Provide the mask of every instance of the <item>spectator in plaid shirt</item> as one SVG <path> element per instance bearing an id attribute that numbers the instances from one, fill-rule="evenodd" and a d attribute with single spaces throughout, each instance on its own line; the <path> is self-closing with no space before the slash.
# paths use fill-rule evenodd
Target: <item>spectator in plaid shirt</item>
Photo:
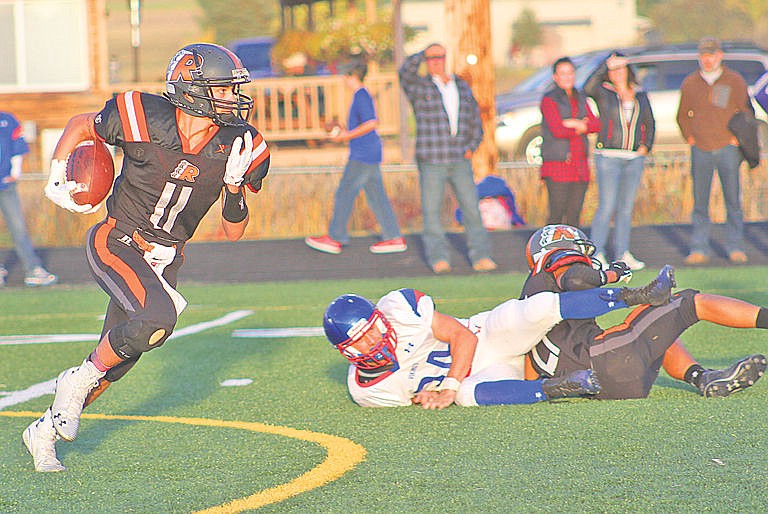
<path id="1" fill-rule="evenodd" d="M 546 183 L 549 200 L 549 214 L 547 224 L 565 224 L 578 227 L 580 223 L 580 216 L 590 177 L 587 134 L 598 132 L 600 128 L 600 122 L 592 112 L 586 101 L 586 96 L 575 88 L 575 67 L 569 57 L 562 57 L 553 64 L 553 78 L 555 85 L 543 95 L 540 107 L 543 119 L 542 130 L 542 158 L 541 177 Z"/>
<path id="2" fill-rule="evenodd" d="M 460 78 L 446 72 L 446 48 L 435 43 L 406 59 L 399 71 L 400 83 L 413 108 L 417 129 L 415 151 L 420 181 L 423 224 L 423 239 L 427 261 L 436 274 L 451 272 L 447 240 L 441 224 L 441 213 L 446 181 L 450 184 L 463 215 L 470 260 L 476 272 L 494 271 L 498 265 L 490 258 L 490 240 L 481 220 L 478 197 L 470 159 L 483 137 L 479 107 L 468 84 Z M 427 76 L 417 73 L 422 62 L 426 62 Z"/>

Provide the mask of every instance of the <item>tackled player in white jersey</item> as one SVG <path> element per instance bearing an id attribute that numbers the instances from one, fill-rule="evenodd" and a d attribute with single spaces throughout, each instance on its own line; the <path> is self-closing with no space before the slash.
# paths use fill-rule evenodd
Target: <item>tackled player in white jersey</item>
<path id="1" fill-rule="evenodd" d="M 400 289 L 386 294 L 376 305 L 361 296 L 350 294 L 339 296 L 327 308 L 324 317 L 324 328 L 327 338 L 350 362 L 347 384 L 353 400 L 363 407 L 386 407 L 418 404 L 427 409 L 442 409 L 454 403 L 464 406 L 530 403 L 556 398 L 592 395 L 600 391 L 591 370 L 583 370 L 564 377 L 524 381 L 524 355 L 557 323 L 565 318 L 586 318 L 629 306 L 648 303 L 660 305 L 668 302 L 674 282 L 672 271 L 668 266 L 645 288 L 607 288 L 559 294 L 543 293 L 525 300 L 511 299 L 489 311 L 478 313 L 468 319 L 461 319 L 437 312 L 432 297 L 413 289 Z"/>

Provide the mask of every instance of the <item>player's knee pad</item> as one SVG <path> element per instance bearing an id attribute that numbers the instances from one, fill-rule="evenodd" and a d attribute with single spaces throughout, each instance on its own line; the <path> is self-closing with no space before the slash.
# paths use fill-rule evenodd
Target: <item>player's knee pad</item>
<path id="1" fill-rule="evenodd" d="M 161 346 L 172 332 L 173 326 L 156 321 L 138 320 L 129 320 L 129 321 L 110 330 L 109 335 L 109 340 L 112 347 L 115 352 L 124 359 L 132 359 L 143 353 Z"/>

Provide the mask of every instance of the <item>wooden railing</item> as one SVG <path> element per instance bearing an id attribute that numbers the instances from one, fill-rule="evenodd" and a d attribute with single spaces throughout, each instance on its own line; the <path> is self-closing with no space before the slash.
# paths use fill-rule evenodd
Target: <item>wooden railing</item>
<path id="1" fill-rule="evenodd" d="M 336 75 L 324 76 L 303 76 L 257 79 L 244 87 L 244 92 L 254 100 L 254 108 L 250 120 L 271 142 L 325 139 L 326 135 L 326 124 L 336 121 L 345 126 L 352 93 L 345 85 L 343 77 Z M 399 87 L 396 73 L 381 73 L 366 77 L 365 83 L 373 98 L 379 120 L 378 132 L 382 135 L 392 135 L 398 133 L 399 113 Z M 164 91 L 164 83 L 143 83 L 139 84 L 112 84 L 108 95 L 132 89 L 160 94 Z"/>

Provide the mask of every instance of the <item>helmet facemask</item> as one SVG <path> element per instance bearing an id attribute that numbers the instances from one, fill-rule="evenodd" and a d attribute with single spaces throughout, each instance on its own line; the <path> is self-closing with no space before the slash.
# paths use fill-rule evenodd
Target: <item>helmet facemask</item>
<path id="1" fill-rule="evenodd" d="M 377 308 L 368 320 L 359 320 L 363 322 L 353 328 L 349 338 L 336 346 L 340 353 L 359 369 L 370 370 L 378 369 L 397 362 L 395 352 L 397 341 L 396 335 L 388 321 Z M 352 346 L 365 338 L 370 333 L 379 339 L 364 354 Z"/>

